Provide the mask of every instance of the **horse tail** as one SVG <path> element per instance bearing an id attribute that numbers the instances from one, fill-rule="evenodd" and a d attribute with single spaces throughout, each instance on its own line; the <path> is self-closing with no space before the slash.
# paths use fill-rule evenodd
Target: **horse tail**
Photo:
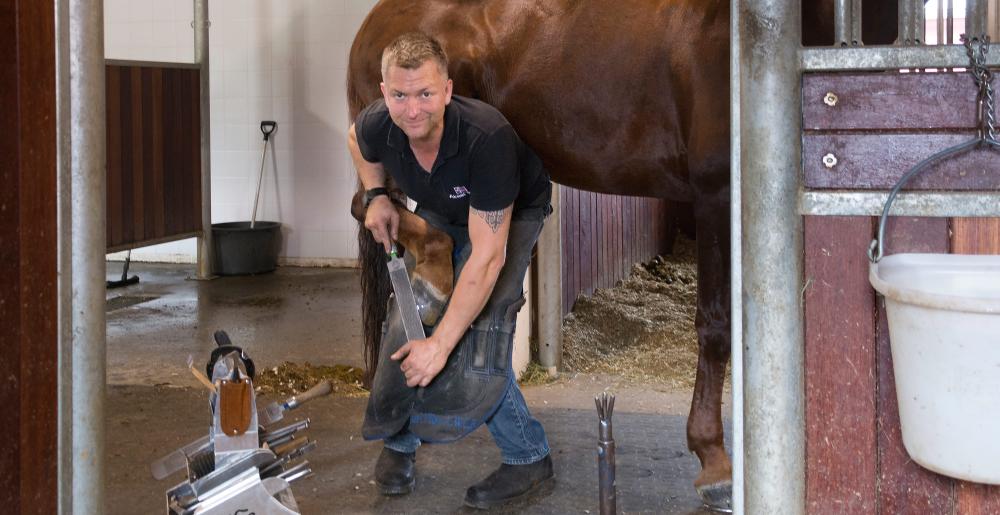
<path id="1" fill-rule="evenodd" d="M 391 287 L 386 267 L 383 246 L 375 241 L 370 231 L 365 228 L 363 223 L 359 223 L 357 236 L 358 242 L 358 265 L 360 269 L 360 282 L 362 294 L 362 326 L 363 348 L 366 370 L 364 382 L 366 387 L 370 387 L 374 377 L 378 362 L 381 343 L 381 327 L 387 315 L 387 305 Z M 367 103 L 357 83 L 349 77 L 347 91 L 351 119 L 354 120 Z M 362 191 L 364 187 L 358 180 L 358 189 Z"/>
<path id="2" fill-rule="evenodd" d="M 382 325 L 387 315 L 387 307 L 391 286 L 385 265 L 384 247 L 375 241 L 370 232 L 363 225 L 359 224 L 358 237 L 359 249 L 358 262 L 360 269 L 360 279 L 362 294 L 363 343 L 366 369 L 365 380 L 366 386 L 370 386 L 377 367 L 381 343 Z"/>
<path id="3" fill-rule="evenodd" d="M 391 285 L 385 265 L 384 248 L 374 240 L 370 232 L 364 227 L 363 223 L 359 223 L 357 236 L 358 246 L 358 265 L 360 269 L 360 283 L 362 294 L 362 304 L 361 308 L 363 349 L 366 369 L 364 383 L 367 388 L 371 386 L 378 363 L 381 344 L 381 327 L 387 316 L 387 306 Z M 371 84 L 377 85 L 378 81 L 369 77 L 371 64 L 357 47 L 362 38 L 360 34 L 351 49 L 349 72 L 347 79 L 347 97 L 350 117 L 352 122 L 365 107 L 376 98 L 378 90 L 370 88 Z M 363 190 L 364 186 L 358 180 L 358 191 Z"/>

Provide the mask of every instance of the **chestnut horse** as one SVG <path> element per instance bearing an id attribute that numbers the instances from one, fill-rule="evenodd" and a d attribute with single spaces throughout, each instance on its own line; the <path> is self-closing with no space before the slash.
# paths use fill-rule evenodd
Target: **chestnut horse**
<path id="1" fill-rule="evenodd" d="M 382 0 L 373 8 L 356 37 L 350 53 L 348 91 L 352 117 L 379 95 L 381 49 L 403 32 L 419 30 L 438 38 L 448 53 L 455 94 L 478 98 L 498 108 L 542 159 L 555 182 L 583 190 L 613 194 L 655 197 L 693 203 L 698 257 L 698 293 L 696 321 L 699 349 L 695 389 L 687 427 L 688 446 L 698 457 L 703 468 L 694 485 L 708 505 L 727 506 L 731 489 L 731 464 L 723 445 L 721 406 L 724 377 L 730 353 L 730 221 L 729 52 L 730 0 Z M 368 366 L 374 367 L 388 290 L 380 248 L 363 228 L 360 233 Z M 804 3 L 803 16 L 807 44 L 832 44 L 833 0 Z M 879 15 L 895 31 L 895 0 L 881 0 Z M 865 42 L 889 43 L 895 34 L 874 35 L 866 17 Z M 414 216 L 406 213 L 410 230 L 426 236 L 431 228 Z M 425 279 L 447 294 L 451 287 L 448 279 Z M 364 217 L 355 201 L 355 217 Z"/>

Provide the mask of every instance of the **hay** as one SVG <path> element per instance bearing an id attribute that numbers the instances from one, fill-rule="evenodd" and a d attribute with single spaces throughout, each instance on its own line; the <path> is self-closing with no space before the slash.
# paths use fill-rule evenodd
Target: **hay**
<path id="1" fill-rule="evenodd" d="M 615 375 L 639 382 L 664 384 L 681 390 L 693 387 L 698 354 L 697 337 L 694 326 L 696 307 L 696 249 L 694 241 L 678 236 L 673 255 L 659 256 L 646 263 L 634 265 L 630 275 L 612 288 L 599 289 L 591 296 L 579 296 L 571 313 L 565 317 L 563 325 L 564 343 L 563 367 L 569 371 Z"/>
<path id="2" fill-rule="evenodd" d="M 536 386 L 548 384 L 554 382 L 558 378 L 550 376 L 547 370 L 535 361 L 530 361 L 518 381 L 521 386 Z"/>
<path id="3" fill-rule="evenodd" d="M 359 368 L 342 365 L 324 366 L 314 366 L 308 363 L 303 364 L 284 362 L 278 366 L 263 370 L 258 372 L 254 381 L 255 388 L 258 393 L 271 393 L 283 396 L 297 395 L 325 379 L 329 380 L 333 389 L 332 393 L 352 397 L 359 397 L 366 396 L 369 392 L 362 387 L 364 371 Z"/>

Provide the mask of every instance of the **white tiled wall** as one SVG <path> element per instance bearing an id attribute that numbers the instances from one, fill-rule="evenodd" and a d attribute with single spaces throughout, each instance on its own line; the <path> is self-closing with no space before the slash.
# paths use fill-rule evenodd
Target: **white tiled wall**
<path id="1" fill-rule="evenodd" d="M 354 34 L 376 0 L 210 0 L 210 78 L 213 223 L 250 219 L 263 144 L 259 126 L 261 120 L 277 120 L 278 129 L 268 150 L 257 218 L 283 222 L 285 262 L 309 264 L 343 264 L 356 257 L 355 224 L 347 209 L 356 184 L 346 147 L 346 131 L 349 124 L 345 90 L 347 56 Z M 193 62 L 193 0 L 105 0 L 105 46 L 108 59 Z M 132 256 L 138 260 L 194 261 L 196 252 L 194 239 L 137 249 Z"/>

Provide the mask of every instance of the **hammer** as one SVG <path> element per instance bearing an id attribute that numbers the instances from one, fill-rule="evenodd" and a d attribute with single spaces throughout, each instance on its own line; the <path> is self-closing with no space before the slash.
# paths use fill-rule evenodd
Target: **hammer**
<path id="1" fill-rule="evenodd" d="M 283 402 L 276 401 L 265 407 L 264 411 L 266 423 L 272 423 L 282 419 L 285 411 L 294 410 L 306 402 L 311 400 L 328 394 L 332 391 L 332 387 L 329 381 L 323 380 L 298 396 L 293 396 Z"/>

